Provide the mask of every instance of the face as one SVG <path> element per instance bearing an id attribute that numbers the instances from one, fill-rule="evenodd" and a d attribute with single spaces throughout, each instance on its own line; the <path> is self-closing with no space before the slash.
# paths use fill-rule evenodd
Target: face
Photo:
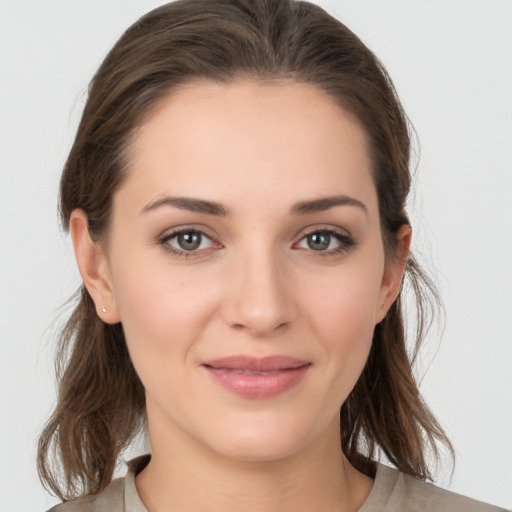
<path id="1" fill-rule="evenodd" d="M 114 196 L 112 224 L 104 264 L 105 286 L 92 292 L 99 309 L 106 305 L 105 321 L 122 323 L 132 360 L 146 391 L 150 436 L 155 439 L 180 439 L 182 446 L 191 443 L 220 456 L 248 460 L 274 459 L 289 456 L 325 439 L 339 436 L 339 409 L 358 379 L 368 356 L 375 324 L 379 322 L 395 297 L 401 275 L 393 265 L 386 266 L 379 221 L 378 202 L 362 128 L 318 89 L 305 84 L 240 82 L 226 85 L 204 82 L 186 85 L 163 100 L 137 131 L 130 150 L 128 177 Z"/>

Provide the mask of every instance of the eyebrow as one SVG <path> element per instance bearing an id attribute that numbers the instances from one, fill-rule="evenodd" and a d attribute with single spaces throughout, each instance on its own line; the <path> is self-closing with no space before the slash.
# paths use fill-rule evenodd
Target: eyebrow
<path id="1" fill-rule="evenodd" d="M 360 208 L 367 214 L 368 212 L 364 203 L 357 199 L 344 195 L 337 195 L 333 196 L 329 196 L 316 199 L 297 202 L 290 211 L 295 214 L 307 214 L 325 211 L 333 207 L 340 206 L 352 206 Z"/>
<path id="2" fill-rule="evenodd" d="M 141 213 L 152 211 L 165 206 L 170 206 L 181 209 L 220 217 L 225 217 L 230 215 L 230 210 L 218 202 L 187 197 L 176 197 L 168 196 L 149 203 L 144 207 Z M 311 200 L 300 201 L 294 204 L 290 210 L 292 214 L 304 215 L 313 213 L 322 212 L 337 206 L 355 206 L 367 213 L 367 207 L 360 201 L 347 195 L 334 195 Z"/>
<path id="3" fill-rule="evenodd" d="M 219 203 L 212 201 L 186 197 L 175 197 L 167 196 L 167 197 L 151 202 L 144 207 L 141 213 L 149 212 L 164 206 L 172 206 L 177 208 L 194 212 L 223 217 L 227 217 L 230 213 L 228 209 Z"/>

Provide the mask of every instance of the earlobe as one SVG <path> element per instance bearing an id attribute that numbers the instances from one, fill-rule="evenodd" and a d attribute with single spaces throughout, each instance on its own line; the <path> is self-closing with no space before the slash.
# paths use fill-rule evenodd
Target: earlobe
<path id="1" fill-rule="evenodd" d="M 399 294 L 402 280 L 406 266 L 407 259 L 409 254 L 412 235 L 412 231 L 409 225 L 403 224 L 396 234 L 396 243 L 395 254 L 392 260 L 387 263 L 385 268 L 381 285 L 379 309 L 377 313 L 376 323 L 382 321 Z"/>
<path id="2" fill-rule="evenodd" d="M 107 259 L 101 244 L 91 238 L 88 227 L 88 220 L 87 215 L 82 209 L 75 209 L 71 214 L 69 223 L 71 236 L 76 260 L 83 282 L 95 304 L 96 310 L 99 317 L 105 322 L 111 324 L 118 323 L 120 320 L 115 299 L 113 286 Z"/>

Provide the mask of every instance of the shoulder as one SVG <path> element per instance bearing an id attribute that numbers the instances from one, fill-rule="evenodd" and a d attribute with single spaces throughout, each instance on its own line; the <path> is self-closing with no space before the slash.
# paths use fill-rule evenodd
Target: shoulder
<path id="1" fill-rule="evenodd" d="M 63 503 L 56 506 L 46 512 L 147 512 L 138 495 L 135 483 L 135 475 L 143 469 L 148 463 L 150 459 L 150 455 L 144 455 L 127 462 L 128 470 L 125 477 L 113 480 L 103 491 L 96 495 L 90 494 L 82 496 L 74 500 Z"/>
<path id="2" fill-rule="evenodd" d="M 96 495 L 89 494 L 80 497 L 74 500 L 63 503 L 56 506 L 46 512 L 124 512 L 124 479 L 116 479 L 109 484 L 102 492 Z"/>
<path id="3" fill-rule="evenodd" d="M 504 512 L 505 509 L 493 506 L 441 488 L 434 485 L 404 474 L 385 466 L 381 466 L 377 475 L 381 477 L 387 484 L 388 489 L 386 506 L 381 510 L 396 512 L 400 511 L 415 512 Z"/>

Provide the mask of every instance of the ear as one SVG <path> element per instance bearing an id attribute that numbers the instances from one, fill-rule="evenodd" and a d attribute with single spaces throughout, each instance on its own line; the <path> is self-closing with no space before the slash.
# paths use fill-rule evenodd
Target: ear
<path id="1" fill-rule="evenodd" d="M 410 248 L 412 233 L 410 225 L 403 224 L 395 235 L 396 241 L 396 245 L 394 254 L 391 260 L 386 263 L 381 284 L 379 303 L 379 308 L 377 313 L 376 324 L 384 319 L 389 309 L 397 298 L 401 285 Z"/>
<path id="2" fill-rule="evenodd" d="M 83 282 L 95 304 L 97 314 L 105 323 L 114 324 L 120 321 L 119 315 L 114 295 L 114 291 L 107 258 L 101 244 L 92 240 L 89 232 L 87 215 L 82 209 L 75 209 L 70 215 L 70 231 L 76 260 Z"/>

